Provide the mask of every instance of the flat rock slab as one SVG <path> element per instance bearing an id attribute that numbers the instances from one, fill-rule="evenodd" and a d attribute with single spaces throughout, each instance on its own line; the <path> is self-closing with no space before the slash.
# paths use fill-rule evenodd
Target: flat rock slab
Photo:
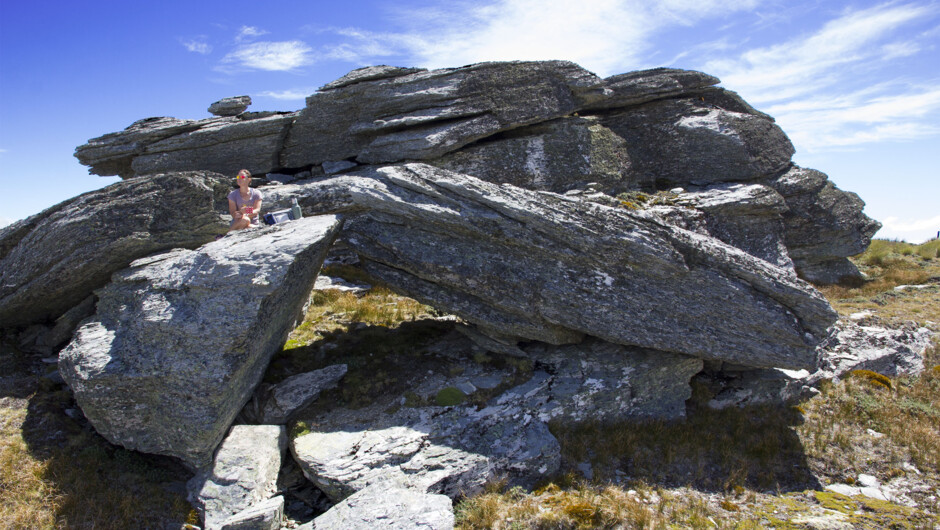
<path id="1" fill-rule="evenodd" d="M 80 325 L 72 342 L 60 354 L 59 369 L 87 418 L 104 437 L 115 443 L 138 451 L 176 456 L 196 469 L 210 462 L 216 446 L 261 379 L 271 357 L 283 345 L 309 295 L 322 262 L 343 222 L 334 215 L 308 218 L 268 228 L 235 232 L 195 250 L 175 250 L 139 260 L 113 276 L 112 283 L 98 291 L 97 314 Z"/>
<path id="2" fill-rule="evenodd" d="M 344 363 L 309 372 L 294 375 L 275 385 L 265 386 L 258 391 L 260 415 L 257 423 L 264 424 L 275 424 L 282 425 L 286 423 L 291 415 L 307 406 L 318 398 L 321 392 L 335 387 L 337 383 L 347 372 L 347 367 Z"/>
<path id="3" fill-rule="evenodd" d="M 376 396 L 375 401 L 363 409 L 327 408 L 307 419 L 315 431 L 292 440 L 291 450 L 307 477 L 335 501 L 382 481 L 393 480 L 417 490 L 444 494 L 454 498 L 479 492 L 492 477 L 502 477 L 511 485 L 530 486 L 557 471 L 560 461 L 558 444 L 546 425 L 550 420 L 565 423 L 588 420 L 611 422 L 642 418 L 675 419 L 685 415 L 685 400 L 690 397 L 689 379 L 702 368 L 702 360 L 680 355 L 645 351 L 593 339 L 578 345 L 556 346 L 541 344 L 528 345 L 518 352 L 538 362 L 518 358 L 495 360 L 464 335 L 453 330 L 428 347 L 429 356 L 420 371 L 402 367 L 393 375 L 407 385 L 402 395 Z M 539 365 L 530 372 L 519 372 L 515 365 Z"/>
<path id="4" fill-rule="evenodd" d="M 214 530 L 229 526 L 226 521 L 246 510 L 267 500 L 274 495 L 282 459 L 287 447 L 287 435 L 284 426 L 262 425 L 235 425 L 219 447 L 211 465 L 201 470 L 188 483 L 190 501 L 199 507 L 206 530 Z M 237 520 L 254 519 L 241 514 Z M 271 509 L 265 507 L 261 512 L 270 513 Z M 280 503 L 283 513 L 283 498 Z"/>
<path id="5" fill-rule="evenodd" d="M 112 274 L 139 257 L 176 247 L 196 248 L 228 230 L 220 213 L 227 210 L 226 194 L 231 190 L 230 179 L 209 171 L 155 175 L 126 182 L 120 182 L 63 202 L 27 219 L 0 230 L 0 327 L 17 327 L 56 319 L 106 283 Z"/>
<path id="6" fill-rule="evenodd" d="M 220 530 L 280 530 L 284 521 L 284 511 L 285 505 L 283 496 L 277 496 L 252 506 L 234 515 L 222 523 Z M 209 530 L 208 526 L 205 530 Z"/>
<path id="7" fill-rule="evenodd" d="M 372 530 L 380 528 L 399 529 L 449 530 L 454 527 L 454 516 L 450 498 L 437 494 L 429 494 L 394 485 L 378 484 L 350 496 L 316 519 L 311 524 L 300 527 L 307 530 Z"/>

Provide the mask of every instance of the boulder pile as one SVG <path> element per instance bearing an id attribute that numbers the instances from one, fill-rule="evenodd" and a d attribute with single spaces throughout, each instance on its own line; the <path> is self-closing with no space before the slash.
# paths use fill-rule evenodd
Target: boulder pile
<path id="1" fill-rule="evenodd" d="M 862 200 L 835 187 L 824 174 L 792 164 L 793 146 L 773 120 L 703 73 L 661 68 L 601 78 L 568 61 L 489 63 L 437 70 L 383 66 L 360 68 L 321 88 L 296 112 L 247 112 L 248 96 L 219 100 L 205 119 L 148 118 L 79 146 L 74 155 L 94 173 L 125 179 L 0 230 L 0 328 L 18 330 L 26 345 L 60 350 L 59 368 L 85 415 L 104 437 L 128 448 L 177 457 L 198 472 L 189 491 L 209 528 L 277 528 L 286 508 L 272 468 L 297 466 L 296 482 L 312 485 L 332 508 L 310 527 L 370 527 L 384 517 L 406 525 L 445 528 L 454 523 L 447 499 L 474 493 L 497 476 L 526 486 L 559 469 L 561 451 L 546 422 L 682 417 L 695 375 L 730 367 L 747 374 L 716 405 L 745 403 L 750 395 L 791 397 L 828 366 L 825 351 L 865 331 L 836 324 L 837 314 L 811 285 L 861 277 L 847 257 L 863 251 L 880 224 L 862 214 Z M 364 409 L 309 405 L 347 376 L 345 361 L 271 385 L 261 383 L 268 364 L 299 319 L 330 246 L 340 235 L 366 272 L 396 291 L 448 313 L 449 333 L 428 349 L 427 367 L 409 371 L 407 395 L 380 395 Z M 242 167 L 259 177 L 266 210 L 286 208 L 296 199 L 307 217 L 299 221 L 226 235 L 229 180 Z M 285 439 L 284 426 L 300 418 L 312 429 Z M 493 355 L 511 360 L 499 365 L 475 362 Z M 873 363 L 891 353 L 870 351 L 864 357 Z"/>

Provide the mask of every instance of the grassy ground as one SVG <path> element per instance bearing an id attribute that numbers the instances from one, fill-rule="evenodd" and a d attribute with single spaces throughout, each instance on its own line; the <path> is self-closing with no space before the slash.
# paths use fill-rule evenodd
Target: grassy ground
<path id="1" fill-rule="evenodd" d="M 23 354 L 7 341 L 0 337 L 0 373 L 5 374 L 0 380 L 0 528 L 23 529 L 67 528 L 145 528 L 182 527 L 187 521 L 196 523 L 196 514 L 185 498 L 184 483 L 191 475 L 173 460 L 129 451 L 113 446 L 97 434 L 77 412 L 70 392 L 44 376 L 55 366 L 46 364 L 36 357 Z"/>
<path id="2" fill-rule="evenodd" d="M 838 383 L 824 385 L 821 394 L 797 407 L 734 409 L 719 412 L 696 407 L 686 421 L 618 424 L 550 425 L 562 444 L 567 470 L 533 491 L 507 490 L 496 483 L 484 494 L 455 505 L 459 528 L 809 528 L 835 524 L 856 528 L 937 528 L 940 466 L 940 347 L 929 351 L 926 372 L 918 377 L 881 379 L 861 373 Z M 67 389 L 45 376 L 54 366 L 18 351 L 5 337 L 0 339 L 0 528 L 178 528 L 197 519 L 185 499 L 184 482 L 191 474 L 170 460 L 119 449 L 97 435 L 81 417 Z M 353 407 L 367 403 L 371 394 L 400 391 L 402 383 L 387 364 L 413 362 L 425 342 L 449 329 L 432 309 L 380 287 L 360 296 L 334 291 L 314 293 L 305 320 L 271 364 L 265 379 L 273 383 L 291 374 L 343 361 L 351 365 L 346 383 L 331 392 L 327 401 Z M 858 285 L 822 289 L 841 315 L 870 310 L 874 318 L 889 323 L 908 319 L 940 331 L 940 242 L 917 246 L 876 240 L 856 261 L 872 280 Z M 910 480 L 917 508 L 861 497 L 847 497 L 820 489 L 828 483 L 853 483 L 862 472 L 884 481 Z M 355 270 L 332 270 L 350 280 L 362 280 Z M 590 481 L 581 474 L 579 465 L 589 463 L 594 474 Z M 909 284 L 937 285 L 924 289 L 894 289 Z"/>

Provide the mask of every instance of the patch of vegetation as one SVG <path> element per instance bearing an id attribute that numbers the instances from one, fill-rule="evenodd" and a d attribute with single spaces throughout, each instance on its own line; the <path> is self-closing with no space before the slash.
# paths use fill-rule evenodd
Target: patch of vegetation
<path id="1" fill-rule="evenodd" d="M 806 402 L 806 422 L 798 429 L 807 452 L 821 467 L 817 470 L 833 476 L 857 476 L 860 472 L 882 476 L 899 467 L 910 458 L 919 469 L 940 470 L 940 373 L 935 370 L 926 370 L 917 377 L 900 377 L 892 380 L 882 375 L 869 376 L 869 372 L 859 370 L 841 383 L 824 386 L 822 398 Z M 868 429 L 884 434 L 886 439 L 879 444 L 877 459 L 862 451 L 856 456 L 854 451 L 872 443 Z M 925 365 L 930 366 L 940 365 L 940 345 L 935 343 L 925 356 Z M 832 454 L 832 449 L 837 447 L 848 451 L 840 455 Z M 883 379 L 888 379 L 888 385 L 882 384 Z"/>
<path id="2" fill-rule="evenodd" d="M 621 206 L 628 209 L 635 210 L 647 208 L 656 205 L 675 205 L 678 195 L 668 191 L 658 191 L 654 193 L 647 193 L 639 191 L 630 191 L 618 194 L 616 198 Z"/>
<path id="3" fill-rule="evenodd" d="M 435 398 L 435 405 L 445 407 L 459 405 L 465 401 L 467 396 L 459 389 L 455 387 L 447 387 L 438 392 Z"/>
<path id="4" fill-rule="evenodd" d="M 736 487 L 749 487 L 761 489 L 802 489 L 816 485 L 803 456 L 803 448 L 792 428 L 800 419 L 792 408 L 763 406 L 744 409 L 732 408 L 717 411 L 706 408 L 697 409 L 682 421 L 655 420 L 607 424 L 592 422 L 577 424 L 552 422 L 549 427 L 561 444 L 565 460 L 569 462 L 590 462 L 594 470 L 594 479 L 600 481 L 614 481 L 624 476 L 650 483 L 674 487 L 690 485 L 704 490 L 730 492 Z"/>

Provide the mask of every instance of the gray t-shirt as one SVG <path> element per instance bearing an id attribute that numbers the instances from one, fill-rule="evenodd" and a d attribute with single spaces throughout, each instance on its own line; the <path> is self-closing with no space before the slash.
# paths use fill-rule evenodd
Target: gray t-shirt
<path id="1" fill-rule="evenodd" d="M 250 199 L 246 200 L 241 197 L 240 189 L 233 190 L 228 196 L 228 198 L 234 201 L 237 210 L 241 210 L 242 207 L 246 205 L 251 206 L 257 201 L 262 199 L 262 195 L 260 191 L 254 188 L 250 188 Z"/>

